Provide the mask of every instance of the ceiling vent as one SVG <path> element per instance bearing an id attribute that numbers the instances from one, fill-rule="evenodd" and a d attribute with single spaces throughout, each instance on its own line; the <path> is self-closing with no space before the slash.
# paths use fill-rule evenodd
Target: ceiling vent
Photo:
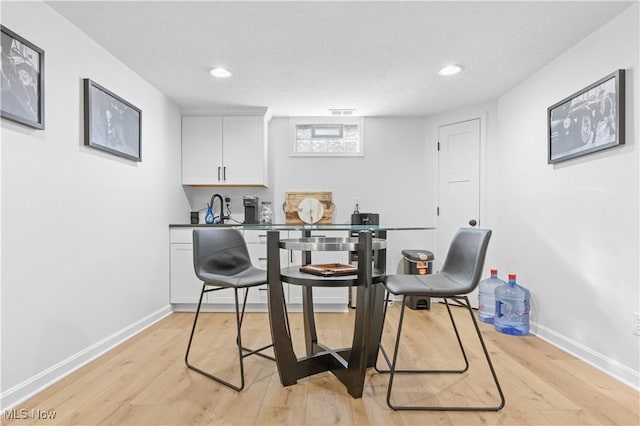
<path id="1" fill-rule="evenodd" d="M 329 110 L 332 116 L 353 116 L 355 111 L 355 109 L 331 109 Z"/>

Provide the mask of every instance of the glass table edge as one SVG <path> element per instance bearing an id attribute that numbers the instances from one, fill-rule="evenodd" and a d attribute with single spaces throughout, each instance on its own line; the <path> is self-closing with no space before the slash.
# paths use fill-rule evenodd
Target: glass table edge
<path id="1" fill-rule="evenodd" d="M 283 249 L 309 251 L 357 251 L 359 246 L 357 237 L 346 238 L 324 237 L 311 237 L 307 238 L 303 238 L 281 239 L 278 246 Z M 386 249 L 388 240 L 380 238 L 372 238 L 372 250 Z"/>
<path id="2" fill-rule="evenodd" d="M 276 224 L 272 225 L 254 224 L 242 224 L 241 227 L 246 230 L 275 231 L 329 231 L 333 230 L 342 231 L 369 231 L 373 232 L 382 231 L 392 231 L 397 230 L 401 231 L 416 230 L 435 230 L 435 226 L 421 225 L 363 225 L 341 224 L 323 224 L 309 225 L 287 224 Z"/>

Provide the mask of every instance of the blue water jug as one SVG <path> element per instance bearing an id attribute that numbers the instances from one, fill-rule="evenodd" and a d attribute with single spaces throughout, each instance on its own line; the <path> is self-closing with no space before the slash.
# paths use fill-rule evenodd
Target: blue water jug
<path id="1" fill-rule="evenodd" d="M 478 319 L 486 323 L 493 324 L 494 322 L 495 309 L 496 305 L 495 292 L 496 288 L 507 283 L 505 281 L 498 278 L 498 269 L 490 269 L 490 277 L 481 281 L 478 286 Z"/>
<path id="2" fill-rule="evenodd" d="M 529 333 L 530 327 L 529 323 L 530 301 L 530 291 L 516 283 L 516 274 L 509 274 L 508 279 L 508 283 L 497 287 L 495 291 L 495 297 L 496 301 L 495 305 L 494 328 L 500 332 L 512 335 L 525 335 Z"/>

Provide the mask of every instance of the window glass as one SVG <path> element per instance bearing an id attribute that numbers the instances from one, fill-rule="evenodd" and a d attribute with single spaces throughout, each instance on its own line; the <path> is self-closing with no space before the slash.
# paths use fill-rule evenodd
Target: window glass
<path id="1" fill-rule="evenodd" d="M 311 117 L 313 118 L 290 118 L 291 132 L 293 138 L 291 155 L 296 156 L 363 156 L 363 118 L 340 119 L 332 118 Z"/>

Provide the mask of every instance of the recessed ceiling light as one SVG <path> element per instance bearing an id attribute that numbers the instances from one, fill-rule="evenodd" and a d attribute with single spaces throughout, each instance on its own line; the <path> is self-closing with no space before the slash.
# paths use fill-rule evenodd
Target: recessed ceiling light
<path id="1" fill-rule="evenodd" d="M 217 78 L 228 78 L 232 75 L 229 71 L 224 68 L 218 67 L 217 67 L 210 70 L 210 74 L 213 76 Z"/>
<path id="2" fill-rule="evenodd" d="M 445 76 L 449 76 L 457 74 L 462 71 L 462 67 L 458 65 L 448 65 L 444 67 L 438 72 L 441 75 Z"/>

